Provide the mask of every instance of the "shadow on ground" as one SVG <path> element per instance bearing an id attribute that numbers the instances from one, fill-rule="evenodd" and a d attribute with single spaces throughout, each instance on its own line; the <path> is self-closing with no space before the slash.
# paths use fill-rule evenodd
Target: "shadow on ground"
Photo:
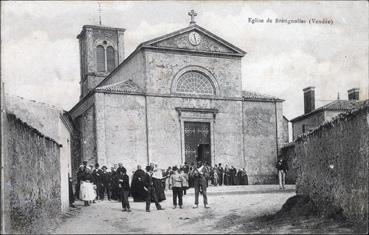
<path id="1" fill-rule="evenodd" d="M 363 234 L 367 234 L 367 224 L 357 224 L 347 221 L 341 210 L 336 209 L 325 215 L 320 215 L 314 203 L 307 197 L 297 195 L 289 198 L 280 210 L 276 213 L 271 215 L 264 215 L 252 219 L 237 215 L 238 214 L 232 214 L 225 216 L 217 223 L 217 227 L 222 229 L 234 227 L 231 232 L 238 233 L 252 233 L 275 234 L 299 234 L 303 233 L 312 234 L 325 234 L 329 233 L 340 234 L 356 233 Z"/>

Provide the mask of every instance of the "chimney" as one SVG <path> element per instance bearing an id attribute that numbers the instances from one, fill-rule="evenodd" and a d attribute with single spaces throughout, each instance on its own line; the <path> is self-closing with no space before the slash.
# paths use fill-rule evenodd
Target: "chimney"
<path id="1" fill-rule="evenodd" d="M 304 95 L 304 113 L 306 114 L 314 110 L 315 108 L 315 87 L 308 87 L 303 89 Z"/>
<path id="2" fill-rule="evenodd" d="M 353 88 L 349 90 L 348 91 L 348 99 L 350 100 L 354 100 L 358 101 L 359 99 L 359 88 Z"/>

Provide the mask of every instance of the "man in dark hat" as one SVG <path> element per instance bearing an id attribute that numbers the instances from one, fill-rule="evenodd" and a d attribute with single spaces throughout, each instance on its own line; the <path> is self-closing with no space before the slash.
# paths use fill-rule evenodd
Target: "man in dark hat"
<path id="1" fill-rule="evenodd" d="M 285 176 L 288 170 L 288 164 L 286 160 L 280 156 L 278 156 L 278 160 L 276 164 L 276 167 L 278 171 L 279 185 L 279 189 L 285 189 Z"/>
<path id="2" fill-rule="evenodd" d="M 119 163 L 118 164 L 117 172 L 122 170 L 125 171 L 126 171 L 126 169 L 121 162 Z"/>
<path id="3" fill-rule="evenodd" d="M 128 198 L 128 197 L 130 190 L 129 181 L 129 177 L 126 173 L 126 172 L 125 168 L 121 169 L 122 170 L 117 171 L 117 175 L 118 185 L 119 190 L 122 204 L 122 211 L 126 211 L 131 212 L 129 203 Z"/>
<path id="4" fill-rule="evenodd" d="M 111 173 L 109 172 L 107 172 L 107 167 L 105 166 L 102 167 L 103 172 L 101 177 L 102 179 L 102 192 L 101 194 L 103 199 L 106 191 L 107 196 L 109 201 L 111 200 L 111 196 L 110 192 L 111 188 Z"/>
<path id="5" fill-rule="evenodd" d="M 100 200 L 104 200 L 104 196 L 103 189 L 104 186 L 102 182 L 102 176 L 103 172 L 100 168 L 99 170 L 99 165 L 97 162 L 95 165 L 95 168 L 92 173 L 92 181 L 96 186 L 97 187 L 96 189 L 97 199 Z"/>
<path id="6" fill-rule="evenodd" d="M 117 184 L 116 179 L 117 174 L 116 169 L 115 167 L 111 167 L 110 176 L 111 174 L 110 183 L 110 191 L 111 199 L 116 200 L 118 200 L 118 188 Z"/>
<path id="7" fill-rule="evenodd" d="M 147 192 L 146 199 L 146 212 L 150 212 L 150 208 L 151 200 L 153 200 L 156 206 L 157 210 L 163 210 L 163 209 L 159 203 L 158 200 L 157 195 L 153 184 L 152 173 L 153 175 L 153 170 L 151 166 L 146 166 L 146 172 L 144 180 L 144 188 Z"/>
<path id="8" fill-rule="evenodd" d="M 195 198 L 195 203 L 193 207 L 194 208 L 198 208 L 198 199 L 200 191 L 201 189 L 203 197 L 204 205 L 205 208 L 209 208 L 208 204 L 207 195 L 206 188 L 207 190 L 207 180 L 205 176 L 206 175 L 210 173 L 208 171 L 207 173 L 207 168 L 199 161 L 195 167 L 194 167 L 190 173 L 194 180 Z"/>
<path id="9" fill-rule="evenodd" d="M 219 163 L 218 166 L 218 181 L 220 186 L 222 186 L 223 182 L 224 169 L 223 168 L 221 165 L 221 163 Z"/>

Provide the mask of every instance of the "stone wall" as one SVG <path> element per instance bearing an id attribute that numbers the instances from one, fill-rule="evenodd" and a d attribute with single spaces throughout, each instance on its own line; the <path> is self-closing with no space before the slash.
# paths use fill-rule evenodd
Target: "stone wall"
<path id="1" fill-rule="evenodd" d="M 13 114 L 18 118 L 29 125 L 36 129 L 43 134 L 53 139 L 63 146 L 60 150 L 60 161 L 61 165 L 60 169 L 61 181 L 62 212 L 67 212 L 69 209 L 69 197 L 68 174 L 71 174 L 71 148 L 70 144 L 71 140 L 71 133 L 73 128 L 70 121 L 63 115 L 64 111 L 60 108 L 44 103 L 26 99 L 21 97 L 6 94 L 6 100 L 5 104 L 6 112 Z"/>
<path id="2" fill-rule="evenodd" d="M 92 106 L 87 109 L 85 113 L 78 118 L 76 119 L 79 123 L 80 129 L 81 145 L 82 155 L 82 159 L 80 160 L 87 160 L 89 164 L 93 164 L 93 166 L 96 162 L 97 156 L 96 148 L 97 148 L 96 144 L 95 113 L 95 106 Z"/>
<path id="3" fill-rule="evenodd" d="M 249 184 L 256 184 L 277 183 L 277 172 L 275 168 L 275 164 L 277 160 L 277 156 L 278 140 L 282 140 L 283 138 L 277 138 L 276 133 L 276 127 L 283 127 L 283 123 L 277 124 L 278 121 L 283 122 L 282 112 L 276 112 L 276 107 L 274 102 L 243 102 L 244 121 L 244 142 L 245 154 L 246 170 L 249 177 Z M 276 114 L 282 116 L 276 118 Z"/>
<path id="4" fill-rule="evenodd" d="M 61 211 L 60 161 L 60 145 L 56 143 L 53 139 L 44 136 L 38 131 L 32 127 L 16 118 L 15 115 L 9 114 L 6 117 L 6 122 L 4 134 L 7 153 L 3 163 L 4 167 L 5 190 L 4 194 L 5 210 L 3 216 L 5 216 L 5 231 L 8 233 L 44 233 L 46 228 Z"/>
<path id="5" fill-rule="evenodd" d="M 100 165 L 105 164 L 108 166 L 121 162 L 123 163 L 129 172 L 135 169 L 138 164 L 143 165 L 143 170 L 147 163 L 146 127 L 145 104 L 145 97 L 141 96 L 131 95 L 127 96 L 118 94 L 100 94 L 96 100 L 96 109 L 99 114 L 96 121 L 98 126 L 98 130 L 97 143 L 100 149 L 99 150 L 98 161 Z"/>
<path id="6" fill-rule="evenodd" d="M 369 147 L 369 105 L 367 101 L 361 109 L 353 111 L 347 114 L 340 115 L 332 121 L 323 125 L 306 135 L 304 135 L 297 139 L 295 146 L 295 154 L 297 170 L 297 180 L 296 184 L 297 194 L 307 195 L 316 203 L 323 213 L 327 213 L 334 208 L 343 209 L 343 213 L 350 219 L 354 221 L 366 221 L 368 213 L 368 169 Z"/>

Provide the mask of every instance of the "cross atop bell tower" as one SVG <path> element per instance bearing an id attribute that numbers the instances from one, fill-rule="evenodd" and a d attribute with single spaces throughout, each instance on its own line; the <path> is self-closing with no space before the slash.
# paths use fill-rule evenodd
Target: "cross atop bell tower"
<path id="1" fill-rule="evenodd" d="M 191 18 L 190 24 L 195 24 L 196 22 L 195 23 L 195 18 L 197 15 L 197 14 L 194 10 L 190 10 L 192 11 L 188 12 L 188 14 Z"/>

